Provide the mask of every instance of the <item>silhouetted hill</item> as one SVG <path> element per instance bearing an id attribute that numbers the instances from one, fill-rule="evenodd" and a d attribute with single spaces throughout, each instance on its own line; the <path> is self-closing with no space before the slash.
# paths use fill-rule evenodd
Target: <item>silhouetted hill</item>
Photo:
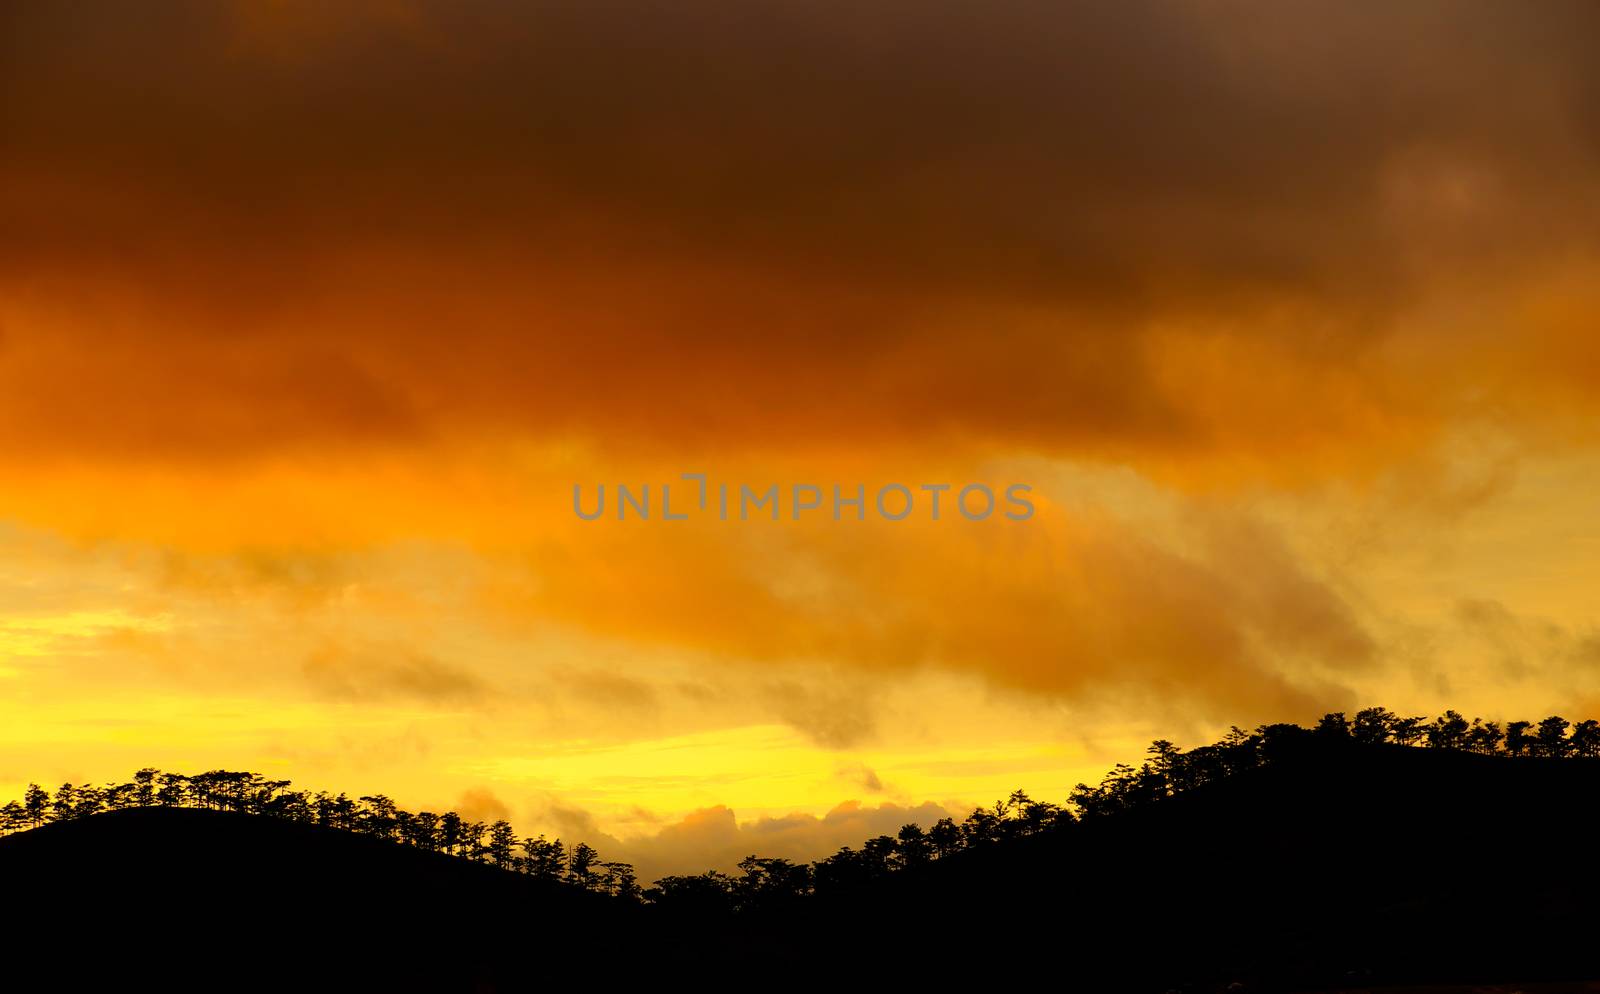
<path id="1" fill-rule="evenodd" d="M 150 808 L 118 811 L 41 827 L 0 840 L 0 873 L 6 899 L 0 933 L 15 950 L 54 950 L 66 963 L 33 953 L 10 964 L 69 979 L 72 990 L 93 982 L 145 975 L 152 966 L 171 985 L 224 989 L 243 984 L 294 990 L 522 990 L 530 975 L 561 976 L 574 964 L 603 961 L 617 936 L 640 931 L 629 919 L 644 913 L 638 906 L 475 862 L 396 845 L 344 831 L 270 818 L 207 810 Z"/>
<path id="2" fill-rule="evenodd" d="M 817 903 L 801 944 L 829 949 L 828 936 L 860 934 L 883 950 L 922 948 L 957 974 L 1014 965 L 1026 975 L 1062 980 L 1090 989 L 1221 989 L 1236 981 L 1249 990 L 1325 989 L 1381 983 L 1528 981 L 1600 978 L 1600 762 L 1511 758 L 1324 740 L 1307 733 L 1267 765 L 1135 810 L 1061 826 L 1058 830 L 964 853 L 892 879 L 856 899 Z"/>
<path id="3" fill-rule="evenodd" d="M 86 980 L 123 978 L 131 963 L 170 963 L 178 978 L 225 976 L 288 989 L 527 990 L 576 981 L 643 986 L 675 979 L 706 986 L 828 984 L 846 977 L 942 990 L 958 983 L 1091 991 L 1329 990 L 1404 985 L 1521 984 L 1600 979 L 1600 761 L 1511 758 L 1330 739 L 1307 732 L 1276 741 L 1267 763 L 1124 812 L 1060 822 L 1036 834 L 988 843 L 848 889 L 833 889 L 771 909 L 733 914 L 722 908 L 638 904 L 359 835 L 268 818 L 195 810 L 132 809 L 47 826 L 0 840 L 6 934 L 29 961 Z M 64 961 L 44 956 L 64 935 L 74 940 Z"/>

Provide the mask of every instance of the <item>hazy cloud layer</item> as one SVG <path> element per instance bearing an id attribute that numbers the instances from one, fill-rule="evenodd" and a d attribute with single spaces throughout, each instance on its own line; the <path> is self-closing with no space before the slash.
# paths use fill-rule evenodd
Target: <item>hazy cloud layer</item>
<path id="1" fill-rule="evenodd" d="M 1141 521 L 1055 509 L 1034 521 L 1006 524 L 929 522 L 861 526 L 597 528 L 582 543 L 592 556 L 537 566 L 519 609 L 598 631 L 614 628 L 642 640 L 698 647 L 726 660 L 769 665 L 800 660 L 830 660 L 847 666 L 829 690 L 776 681 L 769 688 L 770 708 L 824 746 L 838 748 L 871 739 L 873 690 L 852 673 L 890 675 L 928 666 L 975 672 L 1004 687 L 1044 696 L 1079 700 L 1109 693 L 1186 700 L 1208 715 L 1259 719 L 1347 705 L 1352 683 L 1378 664 L 1381 645 L 1340 589 L 1301 560 L 1271 528 L 1239 515 L 1196 513 L 1172 540 Z"/>
<path id="2" fill-rule="evenodd" d="M 857 849 L 866 838 L 895 834 L 906 823 L 917 823 L 926 828 L 943 817 L 963 817 L 967 812 L 951 811 L 936 803 L 864 805 L 857 801 L 844 801 L 820 816 L 802 813 L 739 822 L 734 811 L 723 805 L 694 811 L 660 828 L 655 833 L 620 839 L 603 834 L 592 819 L 576 809 L 558 809 L 547 814 L 571 840 L 588 839 L 605 857 L 633 863 L 642 880 L 652 880 L 668 874 L 697 873 L 712 869 L 732 873 L 740 860 L 751 855 L 784 858 L 801 862 L 827 857 L 846 845 Z"/>
<path id="3" fill-rule="evenodd" d="M 429 703 L 455 704 L 476 702 L 486 696 L 487 688 L 469 672 L 426 655 L 395 648 L 353 651 L 337 646 L 327 646 L 311 654 L 302 666 L 302 673 L 315 692 L 337 700 L 411 699 Z"/>

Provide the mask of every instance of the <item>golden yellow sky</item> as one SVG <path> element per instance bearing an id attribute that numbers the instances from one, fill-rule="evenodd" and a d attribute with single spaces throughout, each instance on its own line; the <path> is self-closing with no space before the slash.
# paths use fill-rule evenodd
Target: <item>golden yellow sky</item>
<path id="1" fill-rule="evenodd" d="M 1191 744 L 1227 728 L 1365 706 L 1523 716 L 1600 713 L 1600 539 L 1592 522 L 1600 475 L 1600 73 L 1588 51 L 1600 13 L 1591 3 L 1158 3 L 550 3 L 239 0 L 141 5 L 8 4 L 0 28 L 0 787 L 118 778 L 141 766 L 252 768 L 333 790 L 385 791 L 409 807 L 454 805 L 588 841 L 652 874 L 727 864 L 751 852 L 805 857 L 1023 788 L 1054 799 L 1160 736 Z M 691 471 L 733 484 L 1030 483 L 1038 513 L 1028 520 L 586 522 L 572 513 L 573 485 L 668 483 Z"/>

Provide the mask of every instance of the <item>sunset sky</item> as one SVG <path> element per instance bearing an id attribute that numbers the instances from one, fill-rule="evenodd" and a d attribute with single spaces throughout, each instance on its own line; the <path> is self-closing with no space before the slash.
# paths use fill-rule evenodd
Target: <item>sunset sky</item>
<path id="1" fill-rule="evenodd" d="M 807 858 L 1024 789 L 1052 801 L 1161 736 L 1191 746 L 1227 729 L 1382 704 L 1405 713 L 1600 716 L 1600 12 L 1593 2 L 836 2 L 832 0 L 60 3 L 38 0 L 0 11 L 0 797 L 26 785 L 125 779 L 136 768 L 241 769 L 580 838 L 652 875 L 728 865 L 751 852 Z M 735 485 L 1031 484 L 1035 515 L 1005 519 L 581 521 L 572 488 L 670 483 L 689 471 Z"/>

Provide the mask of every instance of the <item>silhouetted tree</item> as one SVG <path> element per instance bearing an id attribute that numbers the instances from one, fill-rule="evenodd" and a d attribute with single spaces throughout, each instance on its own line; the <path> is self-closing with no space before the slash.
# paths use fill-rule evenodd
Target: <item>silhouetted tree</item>
<path id="1" fill-rule="evenodd" d="M 585 843 L 580 843 L 573 848 L 569 857 L 567 869 L 570 880 L 586 888 L 592 887 L 594 882 L 591 876 L 591 869 L 598 857 L 598 853 Z"/>
<path id="2" fill-rule="evenodd" d="M 1229 731 L 1217 745 L 1225 775 L 1235 775 L 1256 767 L 1260 762 L 1260 735 L 1246 732 L 1237 726 L 1232 726 Z"/>
<path id="3" fill-rule="evenodd" d="M 1393 719 L 1390 725 L 1390 738 L 1398 744 L 1405 746 L 1411 746 L 1422 740 L 1426 732 L 1427 718 L 1422 716 Z"/>
<path id="4" fill-rule="evenodd" d="M 51 819 L 58 822 L 68 820 L 74 815 L 75 789 L 71 783 L 64 783 L 57 791 L 51 806 Z"/>
<path id="5" fill-rule="evenodd" d="M 141 806 L 148 807 L 153 805 L 156 801 L 156 778 L 158 771 L 152 768 L 144 768 L 137 771 L 134 775 L 133 782 L 135 803 Z"/>
<path id="6" fill-rule="evenodd" d="M 705 920 L 733 912 L 732 879 L 726 875 L 716 871 L 709 871 L 703 874 L 668 876 L 660 879 L 644 893 L 645 899 L 654 905 L 672 912 L 676 918 Z"/>
<path id="7" fill-rule="evenodd" d="M 1505 735 L 1498 723 L 1491 721 L 1483 722 L 1475 718 L 1467 734 L 1467 747 L 1474 752 L 1487 755 L 1496 754 Z"/>
<path id="8" fill-rule="evenodd" d="M 928 839 L 937 858 L 943 858 L 952 855 L 961 849 L 963 841 L 962 829 L 949 817 L 938 820 L 929 831 Z"/>
<path id="9" fill-rule="evenodd" d="M 1083 818 L 1100 817 L 1110 813 L 1113 809 L 1104 789 L 1099 786 L 1092 787 L 1080 781 L 1069 794 L 1069 802 L 1077 808 Z"/>
<path id="10" fill-rule="evenodd" d="M 1025 834 L 1034 834 L 1062 820 L 1070 820 L 1070 815 L 1057 806 L 1048 802 L 1030 801 L 1024 808 L 1019 820 L 1024 829 Z"/>
<path id="11" fill-rule="evenodd" d="M 1393 713 L 1382 707 L 1372 707 L 1361 710 L 1356 714 L 1352 727 L 1352 735 L 1355 740 L 1364 744 L 1380 744 L 1388 741 L 1391 735 L 1397 719 Z"/>
<path id="12" fill-rule="evenodd" d="M 134 784 L 128 783 L 108 784 L 99 791 L 105 810 L 122 810 L 126 808 L 139 806 L 135 793 L 136 789 Z"/>
<path id="13" fill-rule="evenodd" d="M 1425 729 L 1427 744 L 1433 748 L 1457 750 L 1467 748 L 1469 725 L 1463 716 L 1453 710 L 1448 710 Z"/>
<path id="14" fill-rule="evenodd" d="M 511 825 L 506 820 L 497 820 L 490 827 L 488 833 L 487 855 L 492 865 L 507 870 L 513 865 L 514 853 L 517 844 L 517 837 Z M 588 851 L 593 854 L 593 850 Z"/>
<path id="15" fill-rule="evenodd" d="M 525 865 L 528 873 L 539 878 L 553 880 L 560 879 L 565 870 L 567 862 L 565 848 L 560 839 L 550 841 L 541 835 L 535 839 L 524 840 L 523 845 L 526 854 Z"/>
<path id="16" fill-rule="evenodd" d="M 104 793 L 98 788 L 87 784 L 80 787 L 74 792 L 72 817 L 88 817 L 99 812 L 105 808 Z"/>
<path id="17" fill-rule="evenodd" d="M 1586 758 L 1600 757 L 1600 721 L 1588 718 L 1573 725 L 1570 738 L 1571 753 L 1577 757 Z"/>
<path id="18" fill-rule="evenodd" d="M 1530 743 L 1527 731 L 1531 726 L 1531 722 L 1523 721 L 1514 721 L 1507 724 L 1505 733 L 1504 742 L 1506 753 L 1512 756 L 1521 756 L 1526 752 Z"/>
<path id="19" fill-rule="evenodd" d="M 0 835 L 22 831 L 29 826 L 27 813 L 24 807 L 20 802 L 13 800 L 0 808 Z"/>
<path id="20" fill-rule="evenodd" d="M 1024 808 L 1032 802 L 1026 791 L 1020 789 L 1013 792 L 1004 803 L 1004 811 L 1013 818 L 1020 819 Z"/>
<path id="21" fill-rule="evenodd" d="M 969 847 L 995 842 L 999 837 L 1000 818 L 992 810 L 977 808 L 967 817 L 962 826 L 964 844 Z"/>
<path id="22" fill-rule="evenodd" d="M 1184 754 L 1180 768 L 1183 772 L 1182 779 L 1174 784 L 1180 789 L 1189 789 L 1207 783 L 1223 779 L 1227 774 L 1228 770 L 1222 747 L 1216 743 L 1195 748 Z"/>
<path id="23" fill-rule="evenodd" d="M 861 855 L 861 864 L 865 873 L 872 879 L 880 878 L 890 873 L 898 861 L 898 845 L 895 837 L 881 835 L 867 840 L 862 844 Z"/>
<path id="24" fill-rule="evenodd" d="M 384 794 L 360 797 L 361 809 L 359 820 L 360 830 L 377 838 L 390 839 L 394 834 L 397 826 L 396 807 L 393 801 Z"/>
<path id="25" fill-rule="evenodd" d="M 814 864 L 814 885 L 818 893 L 846 893 L 859 890 L 873 878 L 861 853 L 849 847 L 844 847 L 833 855 Z"/>
<path id="26" fill-rule="evenodd" d="M 432 811 L 423 811 L 418 813 L 410 820 L 410 832 L 408 841 L 413 845 L 431 851 L 438 851 L 438 826 L 441 818 Z"/>
<path id="27" fill-rule="evenodd" d="M 462 840 L 462 819 L 456 812 L 450 811 L 441 816 L 439 820 L 438 838 L 440 848 L 447 853 L 458 854 Z"/>
<path id="28" fill-rule="evenodd" d="M 630 903 L 637 902 L 642 895 L 632 864 L 624 862 L 605 862 L 599 864 L 603 871 L 603 888 L 605 892 Z"/>
<path id="29" fill-rule="evenodd" d="M 788 906 L 811 894 L 813 885 L 812 867 L 804 864 L 797 865 L 785 859 L 762 858 L 752 855 L 741 861 L 738 866 L 743 875 L 733 881 L 732 892 L 736 909 L 742 911 L 769 910 Z"/>
<path id="30" fill-rule="evenodd" d="M 1155 740 L 1146 751 L 1150 757 L 1149 765 L 1155 776 L 1159 778 L 1159 785 L 1162 793 L 1170 793 L 1176 790 L 1184 779 L 1184 758 L 1180 750 L 1168 740 Z"/>
<path id="31" fill-rule="evenodd" d="M 928 835 L 916 823 L 910 823 L 901 827 L 898 834 L 900 865 L 905 868 L 913 868 L 930 862 L 934 855 L 934 846 Z"/>
<path id="32" fill-rule="evenodd" d="M 1331 712 L 1323 716 L 1319 721 L 1315 729 L 1318 734 L 1325 736 L 1339 738 L 1348 738 L 1351 734 L 1351 725 L 1344 712 Z"/>
<path id="33" fill-rule="evenodd" d="M 44 823 L 49 807 L 50 798 L 48 793 L 38 785 L 30 783 L 26 789 L 23 802 L 25 816 L 31 827 L 37 827 Z"/>
<path id="34" fill-rule="evenodd" d="M 1567 719 L 1559 716 L 1550 716 L 1539 722 L 1533 744 L 1535 754 L 1547 758 L 1560 758 L 1566 756 L 1568 752 L 1566 733 L 1570 725 Z"/>
<path id="35" fill-rule="evenodd" d="M 164 773 L 158 775 L 157 780 L 159 786 L 157 790 L 156 800 L 159 805 L 166 806 L 182 806 L 190 795 L 190 786 L 187 777 L 180 774 Z"/>

